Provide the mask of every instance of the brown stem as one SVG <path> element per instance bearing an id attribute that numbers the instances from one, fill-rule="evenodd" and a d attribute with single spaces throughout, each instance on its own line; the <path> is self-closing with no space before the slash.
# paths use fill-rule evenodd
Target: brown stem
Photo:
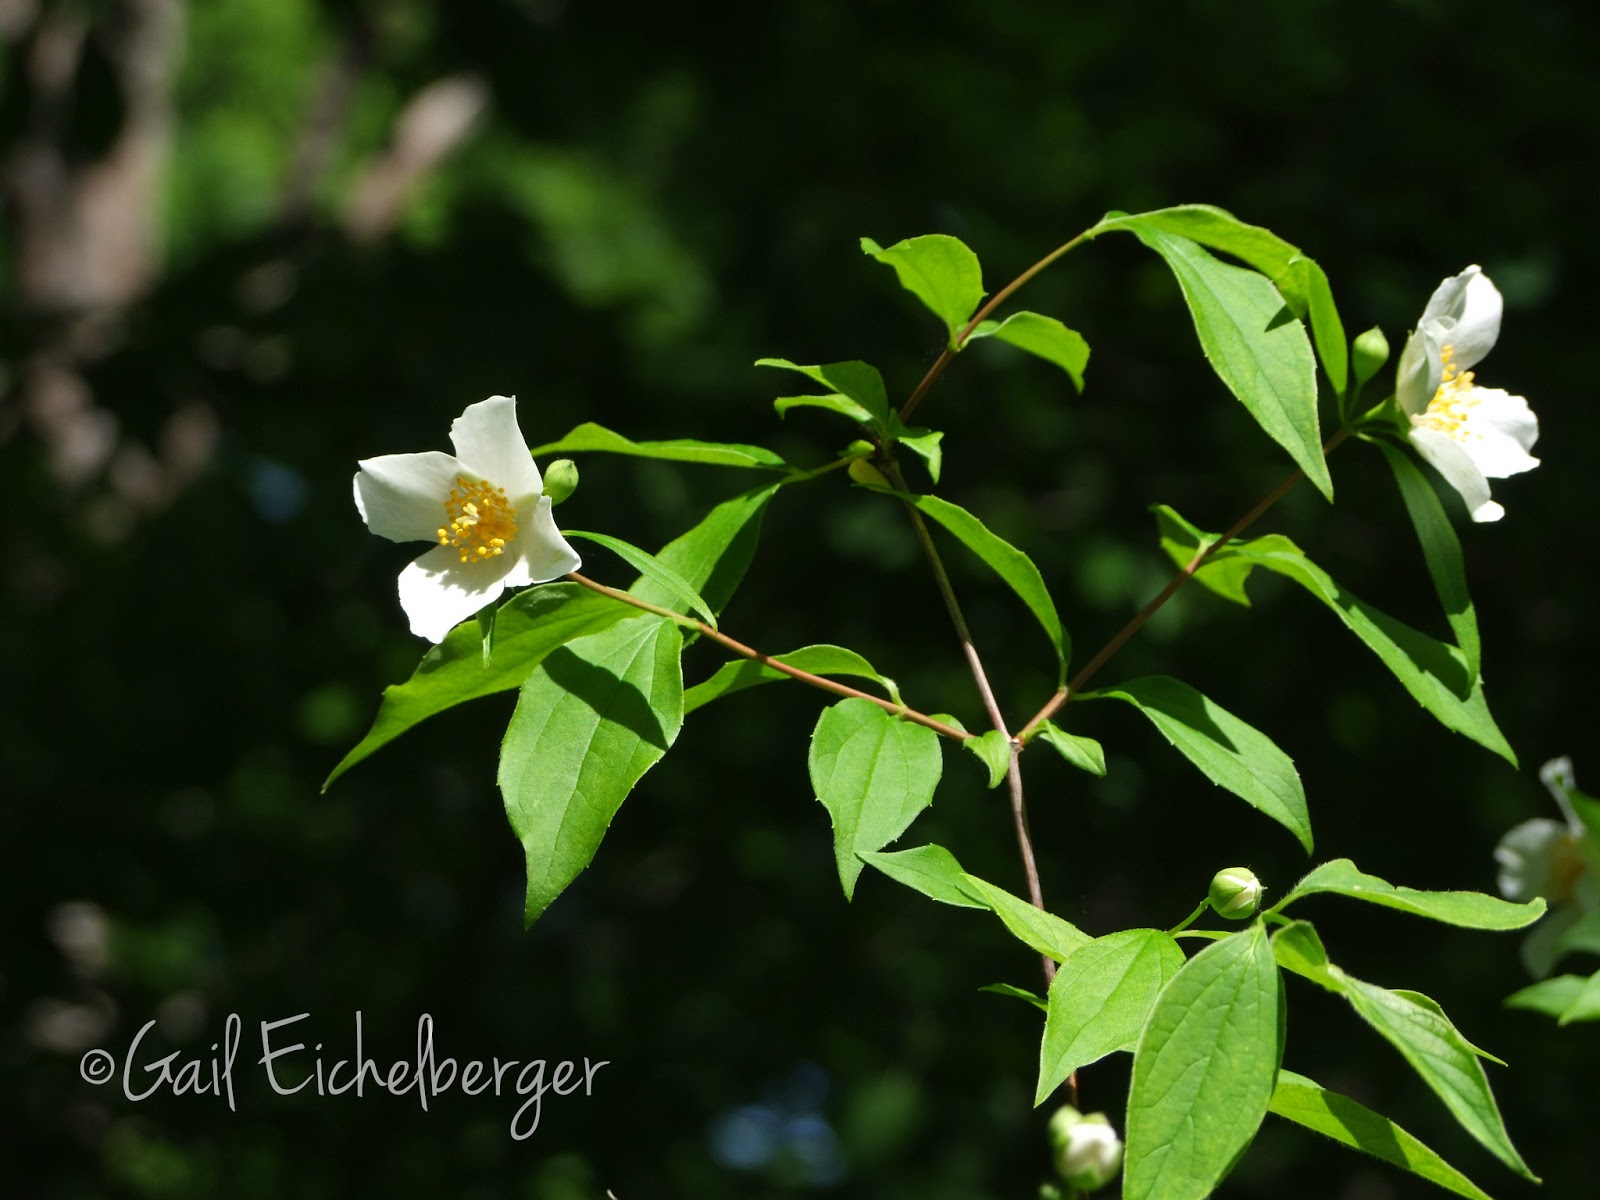
<path id="1" fill-rule="evenodd" d="M 724 634 L 706 623 L 643 600 L 626 592 L 603 585 L 576 572 L 571 572 L 566 577 L 600 594 L 666 618 L 685 628 L 693 629 L 737 655 L 771 668 L 815 687 L 848 697 L 864 699 L 903 719 L 922 725 L 941 735 L 958 741 L 968 739 L 973 735 L 910 708 L 783 663 Z"/>
<path id="2" fill-rule="evenodd" d="M 1027 269 L 982 305 L 931 366 L 900 410 L 900 418 L 907 422 L 932 385 L 969 338 L 978 325 L 996 308 L 1036 275 L 1088 237 L 1091 231 L 1084 231 L 1051 252 Z"/>
<path id="3" fill-rule="evenodd" d="M 1267 511 L 1304 477 L 1304 471 L 1298 468 L 1233 524 L 1227 531 L 1198 551 L 1138 613 L 1062 688 L 1050 699 L 1019 733 L 1018 739 L 1025 744 L 1037 727 L 1060 710 L 1137 631 L 1143 627 L 1200 568 L 1213 554 L 1239 535 Z M 1345 440 L 1349 431 L 1341 429 L 1329 439 L 1321 450 L 1325 456 Z"/>

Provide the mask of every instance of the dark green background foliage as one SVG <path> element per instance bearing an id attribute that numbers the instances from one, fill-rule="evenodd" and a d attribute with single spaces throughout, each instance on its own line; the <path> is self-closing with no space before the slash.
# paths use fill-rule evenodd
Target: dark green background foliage
<path id="1" fill-rule="evenodd" d="M 1206 200 L 1279 232 L 1326 265 L 1351 333 L 1381 322 L 1396 348 L 1438 279 L 1480 261 L 1506 294 L 1504 338 L 1480 378 L 1530 397 L 1542 423 L 1541 471 L 1498 486 L 1505 521 L 1462 530 L 1484 634 L 1489 698 L 1524 770 L 1440 729 L 1311 598 L 1263 577 L 1251 612 L 1191 588 L 1122 653 L 1101 681 L 1165 672 L 1190 680 L 1285 747 L 1304 775 L 1320 852 L 1413 887 L 1493 889 L 1493 843 L 1515 821 L 1553 813 L 1532 773 L 1547 756 L 1574 753 L 1580 782 L 1600 776 L 1584 670 L 1592 668 L 1594 175 L 1600 114 L 1590 19 L 1579 5 L 1459 3 L 767 2 L 714 13 L 661 3 L 214 0 L 186 7 L 151 273 L 91 314 L 30 284 L 19 178 L 41 143 L 71 168 L 101 163 L 136 118 L 114 67 L 148 3 L 42 0 L 43 21 L 89 21 L 75 76 L 43 105 L 29 5 L 7 4 L 0 78 L 10 204 L 0 404 L 3 672 L 0 694 L 0 1192 L 13 1196 L 733 1197 L 835 1194 L 923 1200 L 1029 1196 L 1047 1168 L 1042 1115 L 1031 1111 L 1039 1017 L 981 984 L 1039 985 L 1036 959 L 981 915 L 938 906 L 870 871 L 847 906 L 804 762 L 820 696 L 785 683 L 707 707 L 622 809 L 594 866 L 524 935 L 522 858 L 494 790 L 496 746 L 514 697 L 497 695 L 429 722 L 319 795 L 317 786 L 419 655 L 394 598 L 394 575 L 415 551 L 368 536 L 349 499 L 357 457 L 438 447 L 465 403 L 513 392 L 533 445 L 592 419 L 631 435 L 754 442 L 820 464 L 846 440 L 831 417 L 770 412 L 782 384 L 754 358 L 873 359 L 903 400 L 944 333 L 856 243 L 948 231 L 979 251 L 990 290 L 1106 211 Z M 1095 351 L 1081 398 L 1057 369 L 987 343 L 960 357 L 918 417 L 947 432 L 943 491 L 1034 556 L 1085 659 L 1165 577 L 1149 503 L 1220 529 L 1289 469 L 1201 360 L 1165 267 L 1131 239 L 1102 238 L 1031 285 L 1025 303 L 1081 329 Z M 1025 759 L 1046 896 L 1090 933 L 1178 921 L 1219 866 L 1247 862 L 1280 894 L 1308 865 L 1289 836 L 1204 781 L 1129 708 L 1095 704 L 1066 714 L 1111 749 L 1101 781 L 1040 752 Z M 750 578 L 723 616 L 728 633 L 774 651 L 825 640 L 861 650 L 921 708 L 983 720 L 903 515 L 836 475 L 777 497 Z M 252 1022 L 309 1012 L 331 1044 L 348 1048 L 355 1009 L 379 1058 L 402 1057 L 425 1010 L 447 1054 L 609 1058 L 592 1100 L 551 1101 L 532 1140 L 509 1139 L 510 1101 L 273 1098 L 241 1052 L 239 1113 L 191 1096 L 130 1104 L 77 1078 L 83 1046 L 121 1047 L 155 1014 L 165 1046 L 204 1054 L 231 1010 Z M 1490 1070 L 1514 1137 L 1555 1198 L 1592 1188 L 1597 1033 L 1498 1007 L 1524 981 L 1515 936 L 1466 933 L 1329 899 L 1310 914 L 1338 961 L 1365 979 L 1435 995 L 1466 1034 L 1513 1064 Z M 1351 444 L 1332 457 L 1338 508 L 1302 486 L 1268 518 L 1357 594 L 1440 636 L 1446 633 L 1393 483 L 1376 453 Z M 1332 998 L 1292 982 L 1288 1064 L 1395 1117 L 1500 1196 L 1535 1195 L 1471 1143 L 1401 1062 Z M 738 472 L 591 456 L 562 521 L 657 547 L 742 484 Z M 425 85 L 465 75 L 488 89 L 483 121 L 369 239 L 350 235 L 350 194 L 389 150 L 399 111 Z M 1223 1194 L 1354 1198 L 1433 1193 L 1271 1118 Z M 1010 593 L 952 547 L 955 580 L 1007 711 L 1023 719 L 1053 687 L 1054 663 Z M 955 847 L 968 871 L 1022 891 L 1006 810 L 971 759 L 949 750 L 945 785 L 913 836 Z M 719 1162 L 715 1132 L 735 1118 L 782 1144 L 765 1167 Z M 1126 1057 L 1087 1071 L 1085 1106 L 1121 1112 Z M 630 572 L 595 547 L 592 573 L 624 585 Z M 719 661 L 704 644 L 687 656 L 691 682 Z"/>

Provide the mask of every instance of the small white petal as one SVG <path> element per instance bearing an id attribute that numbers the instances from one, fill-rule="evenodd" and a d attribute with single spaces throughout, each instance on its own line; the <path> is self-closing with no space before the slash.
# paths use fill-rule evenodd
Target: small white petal
<path id="1" fill-rule="evenodd" d="M 1441 346 L 1452 346 L 1454 365 L 1459 369 L 1468 369 L 1485 357 L 1497 340 L 1503 311 L 1503 300 L 1498 290 L 1475 264 L 1453 278 L 1442 281 L 1431 298 L 1419 323 L 1419 329 L 1427 329 Z"/>
<path id="2" fill-rule="evenodd" d="M 542 480 L 517 423 L 515 398 L 496 396 L 468 406 L 452 424 L 450 436 L 458 457 L 469 473 L 504 488 L 515 504 L 542 493 Z"/>
<path id="3" fill-rule="evenodd" d="M 1550 887 L 1556 852 L 1562 843 L 1571 837 L 1564 823 L 1544 818 L 1534 818 L 1519 824 L 1503 835 L 1494 851 L 1494 859 L 1500 866 L 1497 882 L 1501 894 L 1511 901 L 1523 902 L 1546 893 Z"/>
<path id="4" fill-rule="evenodd" d="M 553 521 L 552 504 L 548 497 L 540 496 L 533 510 L 520 510 L 518 535 L 507 549 L 507 557 L 514 557 L 515 561 L 505 577 L 506 585 L 516 587 L 551 581 L 581 568 L 581 558 L 561 534 Z"/>
<path id="5" fill-rule="evenodd" d="M 399 594 L 402 607 L 407 614 L 412 632 L 435 643 L 441 642 L 451 629 L 500 595 L 506 585 L 506 569 L 500 565 L 503 559 L 463 564 L 459 562 L 459 550 L 441 545 L 426 553 L 406 567 L 399 576 Z"/>
<path id="6" fill-rule="evenodd" d="M 1442 365 L 1440 349 L 1426 329 L 1419 328 L 1408 339 L 1400 357 L 1397 376 L 1396 398 L 1403 411 L 1409 415 L 1421 414 L 1432 399 L 1442 379 Z"/>
<path id="7" fill-rule="evenodd" d="M 372 533 L 395 541 L 436 540 L 436 530 L 443 523 L 444 503 L 461 465 L 453 456 L 437 451 L 389 455 L 360 461 L 353 484 L 355 504 Z"/>
<path id="8" fill-rule="evenodd" d="M 1469 429 L 1482 437 L 1483 452 L 1473 454 L 1483 472 L 1490 477 L 1501 478 L 1529 470 L 1539 465 L 1539 460 L 1526 453 L 1538 439 L 1538 422 L 1524 397 L 1512 395 L 1501 389 L 1474 388 L 1472 395 L 1474 402 L 1470 412 Z"/>
<path id="9" fill-rule="evenodd" d="M 1460 442 L 1446 433 L 1424 426 L 1414 426 L 1409 432 L 1411 442 L 1424 457 L 1462 497 L 1474 522 L 1497 521 L 1503 514 L 1503 508 L 1491 500 L 1487 478 Z"/>

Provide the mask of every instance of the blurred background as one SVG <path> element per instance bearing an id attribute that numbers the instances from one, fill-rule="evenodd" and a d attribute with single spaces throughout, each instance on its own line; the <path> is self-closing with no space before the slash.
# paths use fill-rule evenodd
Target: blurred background
<path id="1" fill-rule="evenodd" d="M 1494 889 L 1493 845 L 1518 820 L 1556 815 L 1534 772 L 1562 752 L 1594 789 L 1591 474 L 1599 430 L 1590 369 L 1599 90 L 1593 17 L 1574 4 L 1364 0 L 1094 5 L 1013 0 L 781 0 L 727 8 L 540 0 L 0 0 L 0 497 L 0 797 L 0 1192 L 8 1197 L 407 1196 L 585 1198 L 851 1196 L 929 1200 L 1032 1197 L 1047 1168 L 1043 1113 L 1031 1110 L 1039 1019 L 982 984 L 1037 985 L 1037 960 L 984 915 L 939 907 L 870 873 L 847 906 L 803 764 L 820 697 L 783 685 L 704 709 L 623 808 L 595 864 L 530 933 L 520 928 L 523 864 L 493 782 L 509 693 L 436 718 L 319 795 L 320 783 L 421 653 L 395 601 L 394 575 L 418 551 L 368 536 L 349 499 L 356 458 L 446 446 L 448 424 L 470 401 L 514 393 L 531 445 L 592 419 L 631 435 L 759 442 L 807 464 L 827 461 L 849 433 L 825 414 L 772 415 L 782 383 L 753 359 L 872 359 L 903 398 L 939 350 L 941 331 L 856 244 L 947 231 L 980 253 L 991 291 L 1107 210 L 1210 201 L 1281 233 L 1326 265 L 1351 333 L 1381 323 L 1397 349 L 1437 281 L 1479 261 L 1506 295 L 1504 337 L 1479 379 L 1528 396 L 1541 417 L 1543 469 L 1495 486 L 1507 518 L 1462 531 L 1482 625 L 1489 696 L 1522 770 L 1441 729 L 1309 596 L 1260 578 L 1251 612 L 1190 588 L 1100 678 L 1177 673 L 1276 738 L 1303 770 L 1320 850 L 1412 886 Z M 1084 657 L 1166 578 L 1146 505 L 1165 501 L 1206 529 L 1225 527 L 1289 468 L 1205 366 L 1171 277 L 1131 239 L 1104 238 L 1029 285 L 1024 302 L 1083 331 L 1094 349 L 1083 397 L 1053 368 L 985 343 L 946 373 L 919 416 L 947 433 L 944 494 L 971 508 L 1040 563 Z M 1091 932 L 1180 920 L 1217 867 L 1246 862 L 1280 892 L 1307 867 L 1291 838 L 1203 780 L 1133 713 L 1086 706 L 1074 726 L 1111 747 L 1104 781 L 1028 756 L 1032 817 L 1051 905 Z M 726 629 L 769 651 L 829 640 L 863 651 L 921 707 L 982 716 L 902 515 L 836 476 L 780 495 Z M 1515 935 L 1468 934 L 1329 899 L 1307 906 L 1338 962 L 1368 980 L 1426 991 L 1511 1069 L 1489 1068 L 1512 1134 L 1554 1198 L 1592 1195 L 1600 1032 L 1499 1008 L 1526 981 Z M 253 1023 L 304 1014 L 334 1055 L 351 1053 L 356 1010 L 375 1058 L 405 1058 L 427 1011 L 445 1055 L 609 1059 L 590 1098 L 549 1099 L 533 1138 L 510 1138 L 511 1099 L 271 1096 L 252 1060 Z M 1332 459 L 1338 508 L 1300 488 L 1260 528 L 1288 533 L 1352 591 L 1438 636 L 1445 628 L 1392 482 L 1377 455 L 1351 444 Z M 1391 1050 L 1330 998 L 1292 983 L 1287 1063 L 1396 1117 L 1498 1196 L 1538 1195 L 1478 1149 Z M 587 456 L 562 521 L 656 547 L 754 480 L 741 472 Z M 1222 1195 L 1380 1200 L 1440 1193 L 1271 1118 Z M 235 1113 L 208 1095 L 129 1101 L 78 1078 L 85 1048 L 123 1049 L 148 1019 L 154 1051 L 207 1057 L 230 1011 L 246 1021 Z M 1004 801 L 963 755 L 906 844 L 947 843 L 974 873 L 1023 891 Z M 1043 644 L 1004 591 L 954 547 L 948 558 L 1007 712 L 1025 717 L 1050 691 Z M 1084 1104 L 1121 1116 L 1127 1057 L 1085 1071 Z M 627 569 L 595 550 L 592 573 L 625 584 Z M 703 644 L 686 661 L 691 681 L 718 663 Z"/>

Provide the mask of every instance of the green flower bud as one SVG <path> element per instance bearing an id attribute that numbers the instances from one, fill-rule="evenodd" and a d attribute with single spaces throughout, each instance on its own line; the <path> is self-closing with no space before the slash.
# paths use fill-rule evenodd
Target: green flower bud
<path id="1" fill-rule="evenodd" d="M 1358 387 L 1363 385 L 1377 374 L 1390 357 L 1390 347 L 1381 329 L 1375 326 L 1356 337 L 1353 347 L 1353 366 L 1355 378 Z"/>
<path id="2" fill-rule="evenodd" d="M 1096 1190 L 1111 1181 L 1120 1169 L 1123 1153 L 1122 1142 L 1103 1112 L 1083 1115 L 1070 1106 L 1064 1106 L 1051 1117 L 1049 1132 L 1055 1166 L 1059 1175 L 1072 1190 L 1085 1192 Z"/>
<path id="3" fill-rule="evenodd" d="M 849 465 L 848 470 L 850 476 L 856 483 L 886 487 L 891 486 L 885 475 L 865 457 L 852 459 Z"/>
<path id="4" fill-rule="evenodd" d="M 552 505 L 558 505 L 571 496 L 577 488 L 579 481 L 579 473 L 576 465 L 571 459 L 558 459 L 548 465 L 543 475 L 544 495 L 550 498 Z"/>
<path id="5" fill-rule="evenodd" d="M 1229 919 L 1242 920 L 1252 915 L 1256 911 L 1265 888 L 1255 874 L 1245 867 L 1230 867 L 1218 872 L 1210 883 L 1209 900 L 1212 909 L 1219 915 Z"/>

